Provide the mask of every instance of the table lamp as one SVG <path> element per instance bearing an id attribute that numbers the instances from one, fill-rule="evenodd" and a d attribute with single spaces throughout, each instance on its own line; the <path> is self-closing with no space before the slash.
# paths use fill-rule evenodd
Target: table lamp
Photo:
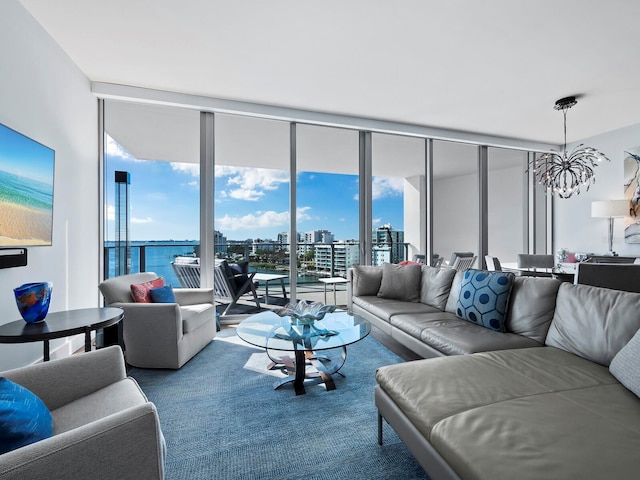
<path id="1" fill-rule="evenodd" d="M 606 255 L 613 256 L 618 256 L 613 250 L 613 232 L 614 218 L 629 216 L 630 200 L 607 200 L 605 201 L 600 201 L 592 202 L 591 217 L 604 217 L 609 219 L 608 242 L 608 251 Z"/>

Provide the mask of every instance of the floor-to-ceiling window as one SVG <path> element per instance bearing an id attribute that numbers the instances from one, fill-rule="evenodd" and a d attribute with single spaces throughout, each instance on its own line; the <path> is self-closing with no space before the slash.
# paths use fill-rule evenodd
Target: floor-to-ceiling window
<path id="1" fill-rule="evenodd" d="M 358 131 L 300 124 L 296 128 L 296 171 L 296 209 L 298 244 L 297 249 L 299 284 L 314 283 L 319 277 L 345 277 L 347 268 L 360 263 L 359 226 L 359 138 Z M 298 297 L 304 298 L 304 288 L 299 288 Z"/>
<path id="2" fill-rule="evenodd" d="M 479 257 L 479 199 L 478 176 L 478 147 L 474 145 L 442 141 L 433 141 L 433 253 L 444 258 L 445 262 L 451 260 L 453 252 L 470 252 Z M 474 266 L 480 265 L 477 260 Z"/>
<path id="3" fill-rule="evenodd" d="M 426 217 L 424 213 L 425 189 L 425 139 L 393 135 L 372 133 L 372 224 L 373 228 L 372 243 L 372 265 L 381 265 L 385 263 L 396 263 L 412 259 L 415 254 L 423 255 L 424 234 Z"/>
<path id="4" fill-rule="evenodd" d="M 288 274 L 290 250 L 289 231 L 290 216 L 289 201 L 290 183 L 289 162 L 289 123 L 234 115 L 215 114 L 215 238 L 215 256 L 219 259 L 227 259 L 232 262 L 250 261 L 251 271 Z"/>
<path id="5" fill-rule="evenodd" d="M 200 185 L 199 178 L 199 148 L 198 111 L 114 101 L 104 101 L 105 132 L 104 147 L 104 163 L 105 229 L 104 233 L 105 277 L 116 275 L 116 255 L 114 243 L 118 229 L 128 228 L 130 243 L 126 268 L 119 273 L 145 271 L 152 271 L 165 278 L 169 284 L 180 285 L 171 265 L 177 256 L 198 256 L 200 215 L 199 202 Z M 115 221 L 115 213 L 122 196 L 116 196 L 116 172 L 127 172 L 129 180 L 128 191 L 130 208 L 128 225 Z"/>
<path id="6" fill-rule="evenodd" d="M 502 264 L 516 263 L 517 254 L 527 252 L 526 230 L 527 226 L 527 195 L 526 184 L 527 152 L 515 150 L 496 148 L 488 148 L 488 210 L 487 214 L 488 230 L 488 254 L 498 258 Z"/>

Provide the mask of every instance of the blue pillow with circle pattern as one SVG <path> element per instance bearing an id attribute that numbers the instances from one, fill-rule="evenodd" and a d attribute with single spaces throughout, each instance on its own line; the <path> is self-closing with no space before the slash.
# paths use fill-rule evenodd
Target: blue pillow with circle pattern
<path id="1" fill-rule="evenodd" d="M 460 293 L 457 304 L 457 316 L 484 327 L 501 332 L 505 332 L 505 322 L 507 310 L 515 275 L 511 272 L 491 271 L 469 269 L 464 274 L 460 289 Z"/>

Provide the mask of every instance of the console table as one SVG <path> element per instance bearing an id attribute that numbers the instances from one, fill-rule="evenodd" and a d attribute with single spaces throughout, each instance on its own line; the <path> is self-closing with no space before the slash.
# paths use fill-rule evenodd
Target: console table
<path id="1" fill-rule="evenodd" d="M 124 317 L 124 312 L 121 308 L 105 307 L 103 308 L 90 308 L 64 311 L 49 313 L 43 321 L 35 323 L 27 323 L 21 319 L 0 326 L 0 343 L 24 343 L 40 341 L 44 341 L 43 352 L 43 361 L 49 361 L 50 357 L 49 340 L 80 334 L 85 334 L 85 351 L 91 351 L 91 332 L 100 329 L 113 325 L 119 324 L 118 343 L 122 346 L 122 334 L 121 321 Z"/>

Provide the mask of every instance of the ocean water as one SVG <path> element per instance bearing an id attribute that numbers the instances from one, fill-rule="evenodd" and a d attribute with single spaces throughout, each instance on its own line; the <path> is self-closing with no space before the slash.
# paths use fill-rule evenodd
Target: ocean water
<path id="1" fill-rule="evenodd" d="M 136 273 L 140 272 L 140 254 L 142 250 L 140 247 L 144 246 L 146 265 L 145 271 L 154 273 L 165 278 L 165 281 L 175 287 L 180 287 L 180 284 L 172 268 L 171 263 L 176 256 L 195 256 L 196 249 L 199 245 L 199 241 L 167 241 L 149 242 L 135 241 L 131 243 L 131 273 Z M 115 253 L 114 242 L 105 242 L 109 252 L 108 273 L 110 278 L 115 277 Z M 318 277 L 314 275 L 299 275 L 297 279 L 297 284 L 314 283 L 318 282 Z M 287 272 L 263 269 L 256 269 L 261 273 L 267 273 L 284 274 Z M 285 278 L 285 284 L 289 285 L 289 280 Z M 257 270 L 250 265 L 251 271 Z"/>
<path id="2" fill-rule="evenodd" d="M 0 170 L 0 202 L 7 202 L 50 213 L 52 212 L 53 202 L 53 185 L 41 182 Z"/>

